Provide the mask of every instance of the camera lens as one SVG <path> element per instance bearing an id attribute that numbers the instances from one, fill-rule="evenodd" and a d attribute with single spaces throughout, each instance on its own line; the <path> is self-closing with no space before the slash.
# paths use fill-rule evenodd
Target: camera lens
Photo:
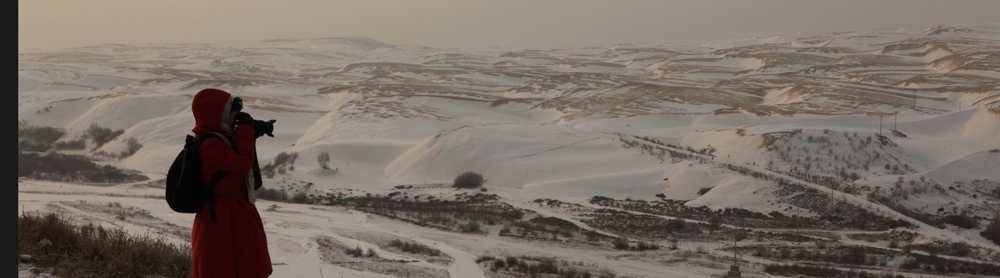
<path id="1" fill-rule="evenodd" d="M 239 112 L 241 111 L 243 107 L 242 103 L 242 99 L 238 97 L 237 97 L 235 98 L 234 98 L 231 104 L 230 111 L 233 112 Z"/>

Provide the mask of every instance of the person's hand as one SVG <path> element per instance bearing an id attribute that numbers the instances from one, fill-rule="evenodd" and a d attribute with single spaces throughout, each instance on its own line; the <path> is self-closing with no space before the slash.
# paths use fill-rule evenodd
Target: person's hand
<path id="1" fill-rule="evenodd" d="M 238 112 L 235 119 L 235 124 L 238 125 L 248 125 L 253 126 L 254 124 L 254 120 L 248 113 L 244 112 Z"/>
<path id="2" fill-rule="evenodd" d="M 265 134 L 271 137 L 275 137 L 272 133 L 274 128 L 273 124 L 277 121 L 274 119 L 267 121 L 255 120 L 252 125 L 255 130 L 255 139 L 260 137 Z"/>

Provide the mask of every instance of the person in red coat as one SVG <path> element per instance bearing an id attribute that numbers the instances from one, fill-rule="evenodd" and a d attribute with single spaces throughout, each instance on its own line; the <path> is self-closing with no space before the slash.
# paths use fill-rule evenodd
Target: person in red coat
<path id="1" fill-rule="evenodd" d="M 269 136 L 274 126 L 270 123 L 255 125 L 253 120 L 236 125 L 243 102 L 229 93 L 218 89 L 204 89 L 197 93 L 192 102 L 192 110 L 197 126 L 192 130 L 197 138 L 211 132 L 222 134 L 231 139 L 227 142 L 215 137 L 205 140 L 200 147 L 199 151 L 203 180 L 207 185 L 211 177 L 220 169 L 227 173 L 216 185 L 214 191 L 214 209 L 216 218 L 212 220 L 209 201 L 195 217 L 191 239 L 193 254 L 193 278 L 205 277 L 267 277 L 273 272 L 267 245 L 267 241 L 261 218 L 255 206 L 252 186 L 255 182 L 251 170 L 256 160 L 255 139 L 266 132 Z"/>

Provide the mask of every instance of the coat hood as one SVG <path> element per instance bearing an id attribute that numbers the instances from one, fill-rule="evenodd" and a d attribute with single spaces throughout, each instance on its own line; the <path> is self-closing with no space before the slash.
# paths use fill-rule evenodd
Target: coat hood
<path id="1" fill-rule="evenodd" d="M 196 127 L 191 131 L 198 135 L 208 132 L 217 132 L 230 136 L 233 132 L 232 127 L 226 124 L 231 105 L 234 97 L 229 93 L 218 89 L 203 89 L 194 96 L 192 103 L 192 111 L 194 115 L 196 123 Z"/>

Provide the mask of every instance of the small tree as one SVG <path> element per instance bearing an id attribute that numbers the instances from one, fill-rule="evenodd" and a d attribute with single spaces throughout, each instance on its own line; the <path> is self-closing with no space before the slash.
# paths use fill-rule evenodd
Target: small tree
<path id="1" fill-rule="evenodd" d="M 477 173 L 469 171 L 461 174 L 456 177 L 454 181 L 453 187 L 460 188 L 476 188 L 482 186 L 486 181 L 483 176 Z"/>
<path id="2" fill-rule="evenodd" d="M 611 243 L 616 249 L 621 250 L 627 250 L 630 248 L 629 239 L 626 237 L 622 236 L 611 241 Z"/>
<path id="3" fill-rule="evenodd" d="M 322 152 L 318 155 L 317 160 L 322 169 L 329 169 L 327 164 L 331 161 L 329 154 L 326 152 Z"/>
<path id="4" fill-rule="evenodd" d="M 721 227 L 722 218 L 720 216 L 716 215 L 714 216 L 712 216 L 709 220 L 710 227 L 713 229 L 717 229 Z"/>
<path id="5" fill-rule="evenodd" d="M 114 131 L 109 128 L 99 126 L 97 123 L 92 123 L 84 133 L 84 135 L 92 140 L 96 145 L 94 149 L 96 149 L 108 142 L 114 139 L 118 136 L 124 133 L 124 129 L 120 130 Z"/>

